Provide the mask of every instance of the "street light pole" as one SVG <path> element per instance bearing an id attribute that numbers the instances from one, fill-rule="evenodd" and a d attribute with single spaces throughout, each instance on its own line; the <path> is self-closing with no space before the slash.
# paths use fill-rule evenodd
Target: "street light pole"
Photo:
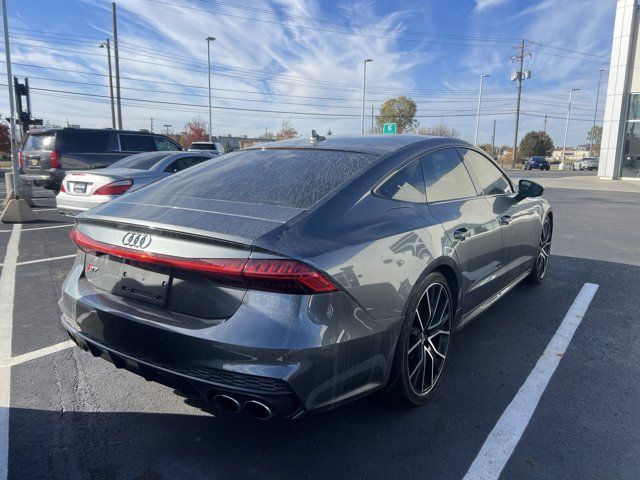
<path id="1" fill-rule="evenodd" d="M 490 77 L 490 74 L 481 74 L 480 79 L 480 83 L 478 99 L 477 111 L 476 124 L 474 141 L 474 145 L 478 145 L 479 126 L 480 120 L 481 104 L 483 85 L 484 78 Z"/>
<path id="2" fill-rule="evenodd" d="M 114 98 L 113 84 L 112 71 L 111 60 L 110 47 L 110 43 L 108 37 L 105 43 L 100 44 L 100 48 L 105 48 L 107 53 L 107 60 L 109 76 L 109 82 L 110 100 L 111 106 L 112 128 L 115 129 L 116 127 L 115 113 Z"/>
<path id="3" fill-rule="evenodd" d="M 592 156 L 593 142 L 593 136 L 596 125 L 598 105 L 599 103 L 599 98 L 601 83 L 602 72 L 606 70 L 603 68 L 599 68 L 599 78 L 598 83 L 596 100 L 594 112 L 593 127 L 591 131 L 590 139 L 589 156 Z"/>
<path id="4" fill-rule="evenodd" d="M 562 170 L 564 169 L 564 165 L 566 150 L 566 144 L 569 124 L 571 108 L 572 98 L 574 91 L 579 91 L 579 88 L 574 88 L 570 90 L 566 122 L 564 135 L 562 155 L 561 162 L 558 169 Z"/>
<path id="5" fill-rule="evenodd" d="M 207 44 L 208 68 L 208 101 L 209 123 L 209 142 L 213 141 L 212 140 L 212 110 L 211 87 L 211 64 L 210 45 L 212 41 L 215 41 L 215 37 L 210 36 L 206 38 Z"/>
<path id="6" fill-rule="evenodd" d="M 119 57 L 117 25 L 116 3 L 112 1 L 112 14 L 113 26 L 114 48 L 115 72 L 116 95 L 117 113 L 118 125 L 118 129 L 123 129 L 122 122 L 121 97 L 120 79 L 119 62 Z"/>
<path id="7" fill-rule="evenodd" d="M 374 61 L 371 59 L 365 59 L 363 63 L 363 73 L 362 96 L 362 100 L 361 123 L 361 134 L 364 134 L 364 125 L 365 107 L 365 103 L 366 81 L 366 71 L 367 63 Z"/>
<path id="8" fill-rule="evenodd" d="M 16 132 L 15 109 L 11 63 L 10 52 L 8 20 L 6 0 L 2 0 L 3 27 L 4 31 L 4 42 L 6 62 L 7 80 L 7 84 L 9 97 L 10 117 L 11 146 L 13 181 L 13 190 L 15 199 L 19 199 L 18 154 L 18 150 Z"/>

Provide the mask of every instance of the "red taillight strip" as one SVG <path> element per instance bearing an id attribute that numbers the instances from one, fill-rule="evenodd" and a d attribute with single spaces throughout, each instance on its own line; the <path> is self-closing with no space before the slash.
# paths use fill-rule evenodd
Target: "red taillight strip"
<path id="1" fill-rule="evenodd" d="M 240 258 L 220 259 L 198 258 L 185 258 L 141 251 L 125 247 L 121 247 L 101 242 L 91 238 L 74 228 L 71 233 L 71 239 L 82 250 L 88 253 L 113 255 L 118 257 L 145 263 L 158 265 L 201 273 L 213 276 L 231 285 L 241 285 L 248 289 L 262 290 L 291 293 L 305 293 L 314 294 L 334 292 L 338 290 L 336 286 L 323 275 L 304 263 L 295 260 L 279 259 L 244 259 Z"/>

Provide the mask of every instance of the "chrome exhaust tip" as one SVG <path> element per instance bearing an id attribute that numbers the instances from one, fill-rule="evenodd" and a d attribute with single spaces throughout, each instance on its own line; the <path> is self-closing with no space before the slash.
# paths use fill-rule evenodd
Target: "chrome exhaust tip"
<path id="1" fill-rule="evenodd" d="M 219 394 L 213 397 L 213 403 L 221 410 L 225 412 L 232 413 L 236 413 L 240 411 L 241 407 L 240 403 L 234 398 L 230 396 L 223 394 Z"/>
<path id="2" fill-rule="evenodd" d="M 274 415 L 274 413 L 269 406 L 259 401 L 255 400 L 249 400 L 243 403 L 244 411 L 249 415 L 259 420 L 267 420 L 271 419 Z"/>

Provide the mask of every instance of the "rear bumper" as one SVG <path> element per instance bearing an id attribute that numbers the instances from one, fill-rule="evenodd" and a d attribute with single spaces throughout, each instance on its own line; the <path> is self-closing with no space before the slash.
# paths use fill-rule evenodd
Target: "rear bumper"
<path id="1" fill-rule="evenodd" d="M 78 214 L 103 204 L 112 199 L 118 197 L 112 196 L 89 196 L 71 195 L 65 192 L 60 192 L 56 197 L 56 206 L 61 214 L 74 217 Z"/>
<path id="2" fill-rule="evenodd" d="M 59 189 L 60 184 L 65 173 L 63 170 L 57 169 L 52 169 L 39 172 L 24 170 L 19 174 L 20 181 L 27 185 L 43 187 L 49 189 Z"/>
<path id="3" fill-rule="evenodd" d="M 317 296 L 288 296 L 261 292 L 253 296 L 248 294 L 236 313 L 226 320 L 207 320 L 175 314 L 145 304 L 129 301 L 97 289 L 83 277 L 84 258 L 79 254 L 76 264 L 63 286 L 63 294 L 59 304 L 63 313 L 62 324 L 77 343 L 94 354 L 144 377 L 170 386 L 206 401 L 221 393 L 237 398 L 241 402 L 256 398 L 271 406 L 278 416 L 289 418 L 299 417 L 307 412 L 328 409 L 384 386 L 387 382 L 400 324 L 398 320 L 371 324 L 361 315 L 365 315 L 344 292 Z M 331 324 L 323 323 L 322 313 L 329 310 L 331 304 Z M 347 311 L 362 316 L 358 318 L 349 317 Z"/>

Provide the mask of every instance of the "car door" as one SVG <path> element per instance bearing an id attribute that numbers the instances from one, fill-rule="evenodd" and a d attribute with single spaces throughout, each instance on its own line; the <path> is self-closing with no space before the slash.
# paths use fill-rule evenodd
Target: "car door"
<path id="1" fill-rule="evenodd" d="M 496 216 L 487 200 L 477 190 L 457 151 L 453 148 L 446 148 L 424 155 L 421 159 L 426 188 L 428 207 L 432 216 L 444 227 L 445 239 L 445 249 L 453 253 L 457 259 L 461 268 L 464 296 L 463 314 L 468 313 L 500 289 L 502 285 L 499 281 L 498 274 L 502 267 L 502 232 Z"/>
<path id="2" fill-rule="evenodd" d="M 537 254 L 541 228 L 539 205 L 526 199 L 517 202 L 513 186 L 508 178 L 491 159 L 472 149 L 458 149 L 464 163 L 471 175 L 476 187 L 480 190 L 491 207 L 493 214 L 500 224 L 503 234 L 503 268 L 499 273 L 502 278 L 501 284 L 507 285 L 528 271 L 531 267 L 533 260 Z"/>

